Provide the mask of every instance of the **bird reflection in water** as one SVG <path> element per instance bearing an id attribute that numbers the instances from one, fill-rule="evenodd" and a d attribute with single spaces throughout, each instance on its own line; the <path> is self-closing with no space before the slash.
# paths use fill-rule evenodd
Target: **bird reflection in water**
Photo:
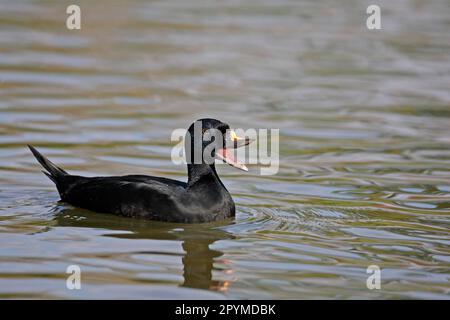
<path id="1" fill-rule="evenodd" d="M 107 214 L 101 214 L 75 208 L 62 203 L 53 209 L 53 226 L 61 227 L 94 228 L 122 231 L 121 233 L 105 235 L 118 238 L 129 239 L 168 240 L 181 241 L 182 247 L 185 253 L 182 259 L 184 281 L 179 285 L 183 287 L 212 290 L 224 292 L 229 288 L 230 280 L 213 280 L 213 269 L 221 272 L 224 278 L 229 278 L 233 273 L 229 261 L 220 258 L 224 253 L 209 247 L 217 241 L 222 240 L 233 239 L 234 236 L 218 228 L 231 224 L 233 219 L 220 222 L 197 224 L 180 224 L 125 218 Z M 221 268 L 214 268 L 215 262 Z"/>

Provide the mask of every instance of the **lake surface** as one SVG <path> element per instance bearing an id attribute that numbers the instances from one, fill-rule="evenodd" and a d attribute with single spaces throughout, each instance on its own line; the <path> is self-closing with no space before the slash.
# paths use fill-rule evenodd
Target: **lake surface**
<path id="1" fill-rule="evenodd" d="M 66 3 L 59 1 L 1 1 L 0 9 L 0 298 L 139 298 L 346 299 L 450 299 L 450 7 L 447 1 L 378 1 L 382 11 L 382 30 L 367 30 L 366 23 L 368 1 L 167 1 L 78 1 L 82 11 L 82 30 L 66 29 Z M 60 202 L 52 182 L 45 177 L 25 144 L 32 144 L 69 173 L 88 175 L 150 174 L 186 180 L 186 168 L 172 163 L 170 135 L 175 128 L 186 128 L 194 119 L 213 116 L 236 128 L 280 128 L 280 167 L 277 175 L 259 176 L 258 166 L 251 165 L 249 174 L 224 165 L 217 170 L 238 206 L 236 219 L 220 223 L 192 225 L 163 223 L 124 218 L 81 210 Z M 66 289 L 66 267 L 77 264 L 82 270 L 82 290 Z M 381 267 L 381 290 L 366 288 L 367 266 Z"/>

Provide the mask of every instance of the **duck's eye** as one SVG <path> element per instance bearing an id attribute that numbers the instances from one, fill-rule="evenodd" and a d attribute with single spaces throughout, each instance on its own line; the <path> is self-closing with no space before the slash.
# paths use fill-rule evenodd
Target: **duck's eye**
<path id="1" fill-rule="evenodd" d="M 216 135 L 217 131 L 216 129 L 205 129 L 203 133 L 203 140 L 210 141 L 212 137 Z"/>
<path id="2" fill-rule="evenodd" d="M 206 141 L 221 141 L 223 140 L 223 136 L 222 132 L 216 129 L 209 129 L 205 131 L 203 135 L 203 140 Z"/>
<path id="3" fill-rule="evenodd" d="M 204 129 L 203 132 L 203 139 L 206 140 L 210 140 L 211 135 L 211 131 L 207 129 Z"/>

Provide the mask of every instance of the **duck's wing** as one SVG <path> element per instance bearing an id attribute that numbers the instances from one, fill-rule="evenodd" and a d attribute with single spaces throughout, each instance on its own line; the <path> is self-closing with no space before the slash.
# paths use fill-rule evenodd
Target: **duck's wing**
<path id="1" fill-rule="evenodd" d="M 153 183 L 158 182 L 165 184 L 169 186 L 186 188 L 187 187 L 187 183 L 180 181 L 172 179 L 170 179 L 162 177 L 151 176 L 145 175 L 128 175 L 119 177 L 122 181 L 123 180 L 134 182 Z"/>
<path id="2" fill-rule="evenodd" d="M 163 178 L 148 176 L 95 177 L 91 178 L 70 176 L 73 180 L 70 184 L 66 186 L 64 192 L 60 192 L 62 200 L 73 205 L 98 212 L 118 214 L 126 216 L 142 217 L 160 220 L 171 221 L 170 215 L 176 214 L 177 210 L 176 204 L 178 199 L 182 197 L 186 190 L 186 184 L 179 181 Z"/>

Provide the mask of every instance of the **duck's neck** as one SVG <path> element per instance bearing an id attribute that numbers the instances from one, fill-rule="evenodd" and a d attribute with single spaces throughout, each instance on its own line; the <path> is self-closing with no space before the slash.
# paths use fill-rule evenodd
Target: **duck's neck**
<path id="1" fill-rule="evenodd" d="M 188 164 L 188 186 L 192 186 L 201 180 L 210 182 L 215 183 L 219 185 L 226 190 L 217 173 L 214 165 L 202 164 Z"/>

